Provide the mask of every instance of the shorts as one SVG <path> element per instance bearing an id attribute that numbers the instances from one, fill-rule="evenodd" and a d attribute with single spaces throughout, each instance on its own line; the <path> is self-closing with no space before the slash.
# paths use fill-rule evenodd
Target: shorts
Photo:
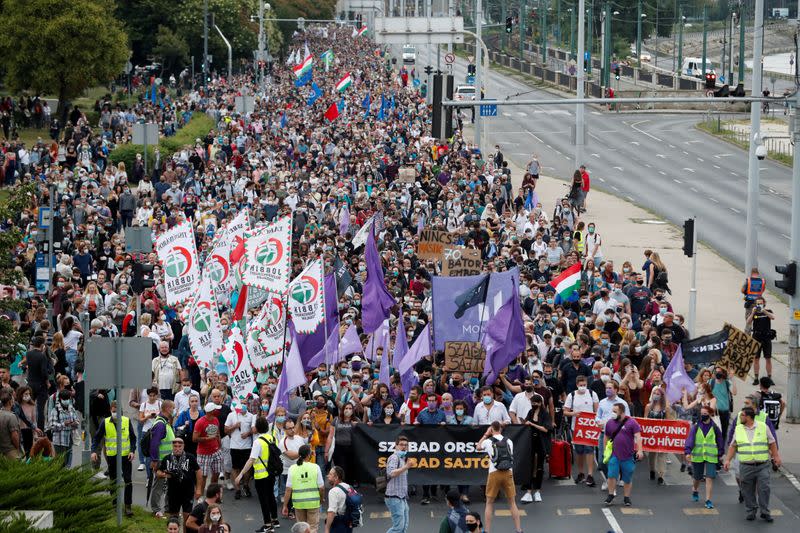
<path id="1" fill-rule="evenodd" d="M 513 471 L 509 470 L 504 471 L 496 471 L 489 473 L 486 486 L 486 494 L 487 498 L 496 499 L 501 489 L 506 499 L 513 500 L 515 497 L 515 486 L 513 476 Z"/>
<path id="2" fill-rule="evenodd" d="M 582 445 L 575 444 L 577 445 L 573 445 L 575 455 L 586 455 L 593 454 L 595 449 L 596 448 L 592 446 Z"/>
<path id="3" fill-rule="evenodd" d="M 210 455 L 205 455 L 197 454 L 197 461 L 203 476 L 209 476 L 213 474 L 220 474 L 223 470 L 223 455 L 221 450 L 218 450 Z"/>
<path id="4" fill-rule="evenodd" d="M 251 449 L 230 449 L 230 452 L 232 468 L 236 470 L 242 470 L 248 459 L 250 454 Z"/>
<path id="5" fill-rule="evenodd" d="M 772 341 L 769 339 L 756 339 L 760 344 L 760 350 L 756 353 L 755 358 L 761 358 L 763 354 L 764 359 L 771 359 L 772 353 Z"/>
<path id="6" fill-rule="evenodd" d="M 714 479 L 717 474 L 717 463 L 703 462 L 702 463 L 696 462 L 692 462 L 692 471 L 693 479 L 697 481 L 701 481 L 704 477 Z"/>
<path id="7" fill-rule="evenodd" d="M 615 456 L 612 455 L 607 465 L 608 469 L 608 478 L 620 479 L 626 483 L 631 483 L 635 468 L 635 462 L 633 458 L 625 460 L 620 460 Z"/>

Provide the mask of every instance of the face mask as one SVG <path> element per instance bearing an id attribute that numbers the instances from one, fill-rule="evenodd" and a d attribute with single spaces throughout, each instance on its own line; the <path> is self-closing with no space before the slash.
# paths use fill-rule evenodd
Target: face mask
<path id="1" fill-rule="evenodd" d="M 286 420 L 286 416 L 276 416 L 276 422 L 279 423 L 284 423 Z"/>
<path id="2" fill-rule="evenodd" d="M 582 393 L 586 391 L 587 390 L 587 386 L 585 385 L 582 385 L 578 386 L 578 391 Z"/>
<path id="3" fill-rule="evenodd" d="M 26 394 L 26 395 L 23 396 L 23 401 L 28 402 L 30 402 L 32 398 L 31 395 Z"/>
<path id="4" fill-rule="evenodd" d="M 681 319 L 677 318 L 675 319 L 674 320 L 675 324 L 677 325 L 681 325 L 682 322 Z"/>
<path id="5" fill-rule="evenodd" d="M 607 339 L 603 339 L 602 338 L 601 343 L 604 346 L 608 346 L 609 344 L 609 340 Z"/>
<path id="6" fill-rule="evenodd" d="M 210 514 L 209 517 L 210 518 L 212 522 L 217 522 L 221 519 L 221 515 L 219 514 Z"/>
<path id="7" fill-rule="evenodd" d="M 459 408 L 461 409 L 455 409 L 455 414 L 458 416 L 463 416 L 464 414 L 464 409 Z"/>
<path id="8" fill-rule="evenodd" d="M 124 290 L 124 289 L 120 291 L 120 295 L 122 296 L 126 296 L 127 294 L 127 290 Z"/>
<path id="9" fill-rule="evenodd" d="M 331 388 L 329 385 L 325 385 L 321 387 L 321 388 L 323 392 L 330 392 Z"/>
<path id="10" fill-rule="evenodd" d="M 608 383 L 610 380 L 610 376 L 606 374 L 602 375 L 601 376 L 601 381 L 604 383 Z"/>
<path id="11" fill-rule="evenodd" d="M 392 407 L 388 407 L 384 409 L 385 414 L 388 416 L 392 416 L 394 413 L 394 408 Z"/>
<path id="12" fill-rule="evenodd" d="M 116 420 L 118 418 L 118 414 L 115 410 L 114 412 L 111 412 L 111 417 Z"/>
<path id="13" fill-rule="evenodd" d="M 261 405 L 260 407 L 261 411 L 267 412 L 268 411 L 269 411 L 270 406 L 268 405 Z"/>
<path id="14" fill-rule="evenodd" d="M 469 531 L 477 531 L 478 525 L 477 523 L 469 523 L 471 524 L 466 524 Z"/>
<path id="15" fill-rule="evenodd" d="M 659 401 L 661 399 L 661 395 L 653 395 L 652 397 L 653 401 Z"/>
<path id="16" fill-rule="evenodd" d="M 488 405 L 492 403 L 492 397 L 488 396 L 484 396 L 482 399 L 483 403 L 486 405 Z"/>
<path id="17" fill-rule="evenodd" d="M 473 385 L 477 385 L 479 381 L 480 380 L 476 377 L 472 377 L 471 379 L 470 377 L 470 384 Z"/>
<path id="18" fill-rule="evenodd" d="M 591 235 L 592 234 L 595 232 L 595 228 L 594 227 L 590 227 L 589 229 L 588 227 L 588 231 Z"/>
<path id="19" fill-rule="evenodd" d="M 413 324 L 417 322 L 418 318 L 417 316 L 413 315 L 412 314 L 409 318 L 409 321 Z"/>
<path id="20" fill-rule="evenodd" d="M 704 422 L 708 422 L 710 419 L 711 418 L 710 415 L 704 414 L 706 415 L 701 415 L 701 420 Z"/>
<path id="21" fill-rule="evenodd" d="M 716 379 L 720 380 L 724 378 L 724 374 L 722 373 L 716 373 L 715 375 Z"/>
<path id="22" fill-rule="evenodd" d="M 312 424 L 310 420 L 303 420 L 302 425 L 307 428 L 310 428 Z"/>
<path id="23" fill-rule="evenodd" d="M 327 377 L 328 374 L 327 371 L 320 371 L 318 374 L 319 377 L 322 378 Z"/>
<path id="24" fill-rule="evenodd" d="M 616 420 L 618 421 L 622 420 L 622 419 L 624 415 L 625 414 L 621 413 L 615 416 Z"/>
<path id="25" fill-rule="evenodd" d="M 268 386 L 269 389 L 274 392 L 276 390 L 277 386 L 277 384 L 273 383 L 269 383 Z"/>
<path id="26" fill-rule="evenodd" d="M 606 397 L 608 398 L 612 398 L 615 396 L 615 392 L 614 389 L 609 389 L 611 388 L 607 389 L 606 390 Z"/>
<path id="27" fill-rule="evenodd" d="M 667 308 L 661 307 L 663 308 L 659 308 L 659 315 L 665 315 L 667 311 Z"/>
<path id="28" fill-rule="evenodd" d="M 71 406 L 72 402 L 71 400 L 62 400 L 61 402 L 62 406 L 67 407 Z"/>
<path id="29" fill-rule="evenodd" d="M 597 376 L 599 374 L 599 370 L 597 369 L 592 369 L 592 372 L 593 376 Z"/>
<path id="30" fill-rule="evenodd" d="M 184 387 L 183 388 L 183 392 L 188 395 L 191 391 L 191 387 L 190 386 L 186 386 Z"/>
<path id="31" fill-rule="evenodd" d="M 348 369 L 346 368 L 342 368 L 341 371 L 340 370 L 342 376 L 347 376 L 348 374 Z"/>
<path id="32" fill-rule="evenodd" d="M 509 370 L 514 370 L 516 369 L 518 365 L 515 363 L 509 365 Z"/>
<path id="33" fill-rule="evenodd" d="M 533 386 L 539 386 L 541 382 L 541 380 L 537 378 L 536 378 L 532 380 Z"/>
<path id="34" fill-rule="evenodd" d="M 397 453 L 400 458 L 405 458 L 407 454 L 407 451 L 403 450 L 402 451 L 398 451 Z"/>

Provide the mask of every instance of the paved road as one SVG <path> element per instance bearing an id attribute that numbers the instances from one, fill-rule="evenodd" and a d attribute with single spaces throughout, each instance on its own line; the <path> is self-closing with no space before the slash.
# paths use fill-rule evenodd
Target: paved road
<path id="1" fill-rule="evenodd" d="M 588 132 L 584 151 L 585 161 L 593 180 L 593 186 L 633 202 L 678 225 L 691 216 L 698 216 L 698 236 L 732 263 L 742 266 L 744 262 L 748 155 L 744 150 L 696 130 L 693 126 L 702 119 L 702 114 L 614 113 L 592 105 L 585 113 Z M 499 143 L 506 155 L 519 166 L 525 166 L 532 153 L 537 153 L 547 174 L 566 179 L 573 174 L 574 147 L 571 142 L 571 127 L 575 124 L 574 106 L 525 106 L 500 106 L 497 118 L 487 118 L 489 147 Z M 768 160 L 761 163 L 761 182 L 758 257 L 762 272 L 771 281 L 775 279 L 774 265 L 785 263 L 789 244 L 791 197 L 791 168 Z M 495 71 L 490 71 L 487 97 L 503 100 L 509 95 L 525 92 L 519 99 L 554 99 L 553 93 L 536 89 Z M 455 83 L 464 82 L 467 64 L 459 57 L 454 66 Z M 425 49 L 418 51 L 417 71 L 421 73 L 428 59 Z"/>

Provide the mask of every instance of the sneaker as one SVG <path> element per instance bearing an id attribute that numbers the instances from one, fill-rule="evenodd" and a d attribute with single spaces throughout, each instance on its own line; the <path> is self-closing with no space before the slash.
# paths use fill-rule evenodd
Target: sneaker
<path id="1" fill-rule="evenodd" d="M 756 375 L 753 380 L 752 385 L 756 385 L 755 386 L 759 385 L 759 377 Z"/>
<path id="2" fill-rule="evenodd" d="M 684 463 L 685 464 L 681 464 L 680 471 L 681 472 L 686 472 L 687 468 L 686 464 Z"/>
<path id="3" fill-rule="evenodd" d="M 426 505 L 430 504 L 430 499 L 427 497 L 423 497 L 420 503 L 422 504 L 420 505 Z"/>
<path id="4" fill-rule="evenodd" d="M 534 501 L 537 502 L 542 502 L 542 498 L 539 490 L 534 493 Z"/>
<path id="5" fill-rule="evenodd" d="M 611 506 L 615 496 L 612 494 L 608 494 L 604 502 L 606 506 Z"/>
<path id="6" fill-rule="evenodd" d="M 576 479 L 575 480 L 575 484 L 579 484 L 583 481 L 585 477 L 583 473 L 579 473 Z"/>
<path id="7" fill-rule="evenodd" d="M 273 519 L 272 524 L 273 528 L 275 528 L 276 529 L 281 527 L 281 525 L 278 519 L 276 518 L 277 519 Z"/>
<path id="8" fill-rule="evenodd" d="M 656 476 L 655 473 L 656 472 L 651 470 L 649 474 L 650 476 L 650 480 L 655 480 Z"/>
<path id="9" fill-rule="evenodd" d="M 665 483 L 663 477 L 658 477 L 657 482 L 657 483 L 659 486 L 663 486 Z"/>
<path id="10" fill-rule="evenodd" d="M 754 521 L 756 517 L 755 514 L 756 513 L 748 513 L 746 517 L 746 520 L 749 521 Z"/>
<path id="11" fill-rule="evenodd" d="M 738 494 L 738 499 L 739 503 L 743 503 L 744 501 L 744 497 L 740 490 Z"/>
<path id="12" fill-rule="evenodd" d="M 699 502 L 699 494 L 697 491 L 693 491 L 692 494 L 692 501 L 695 502 Z"/>
<path id="13" fill-rule="evenodd" d="M 589 475 L 586 479 L 586 485 L 589 487 L 594 487 L 596 486 L 596 482 L 594 481 L 593 476 Z"/>
<path id="14" fill-rule="evenodd" d="M 601 490 L 603 491 L 607 490 L 608 486 L 607 481 L 603 481 L 601 485 Z"/>
<path id="15" fill-rule="evenodd" d="M 234 499 L 236 500 L 240 500 L 242 496 L 241 490 L 236 490 L 234 495 Z"/>
<path id="16" fill-rule="evenodd" d="M 140 472 L 145 470 L 145 468 L 144 464 L 139 464 L 138 468 L 137 466 L 137 471 L 141 471 Z"/>
<path id="17" fill-rule="evenodd" d="M 242 491 L 243 491 L 245 497 L 248 498 L 252 497 L 252 493 L 248 485 L 246 485 L 242 487 Z"/>
<path id="18" fill-rule="evenodd" d="M 708 509 L 713 509 L 714 507 L 714 506 L 711 500 L 706 500 L 705 503 L 705 507 Z"/>
<path id="19" fill-rule="evenodd" d="M 263 525 L 262 527 L 257 530 L 256 531 L 255 529 L 256 533 L 271 533 L 275 532 L 271 525 Z"/>
<path id="20" fill-rule="evenodd" d="M 226 489 L 230 491 L 234 490 L 235 487 L 234 487 L 233 483 L 229 480 L 227 480 L 225 484 Z"/>
<path id="21" fill-rule="evenodd" d="M 628 496 L 624 497 L 624 505 L 627 507 L 631 507 L 632 503 L 630 497 L 626 497 Z"/>
<path id="22" fill-rule="evenodd" d="M 527 492 L 522 496 L 520 501 L 523 503 L 531 503 L 533 500 L 532 494 L 529 492 Z"/>
<path id="23" fill-rule="evenodd" d="M 760 516 L 763 520 L 769 523 L 772 523 L 774 520 L 772 516 L 768 514 L 762 513 L 761 512 Z"/>

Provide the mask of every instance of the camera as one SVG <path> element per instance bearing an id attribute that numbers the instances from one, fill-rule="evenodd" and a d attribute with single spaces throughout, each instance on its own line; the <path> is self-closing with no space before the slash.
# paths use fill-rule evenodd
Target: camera
<path id="1" fill-rule="evenodd" d="M 758 160 L 762 160 L 766 159 L 767 155 L 767 149 L 762 145 L 758 145 L 755 150 L 755 154 Z"/>

